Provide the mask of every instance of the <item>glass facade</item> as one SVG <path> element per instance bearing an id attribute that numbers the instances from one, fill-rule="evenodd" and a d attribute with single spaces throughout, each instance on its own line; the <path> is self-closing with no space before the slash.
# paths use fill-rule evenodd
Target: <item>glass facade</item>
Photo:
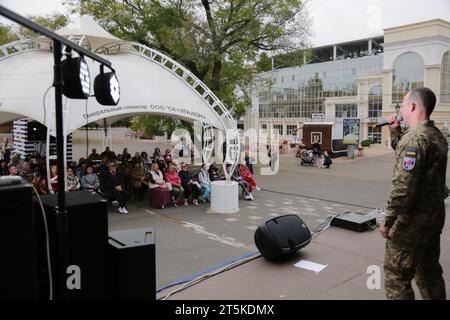
<path id="1" fill-rule="evenodd" d="M 398 102 L 401 106 L 403 98 L 407 92 L 413 89 L 423 87 L 424 85 L 424 79 L 425 69 L 424 62 L 422 58 L 419 54 L 413 52 L 409 52 L 398 56 L 394 63 L 393 74 L 392 103 L 395 104 Z"/>
<path id="2" fill-rule="evenodd" d="M 374 144 L 381 144 L 381 142 L 382 132 L 381 127 L 374 128 L 371 126 L 369 126 L 368 134 L 368 138 L 372 140 Z"/>
<path id="3" fill-rule="evenodd" d="M 336 104 L 335 109 L 335 117 L 338 118 L 357 118 L 358 116 L 358 109 L 357 104 Z"/>
<path id="4" fill-rule="evenodd" d="M 368 113 L 368 117 L 372 119 L 374 119 L 382 117 L 382 109 L 383 91 L 383 87 L 382 85 L 373 86 L 369 93 Z"/>
<path id="5" fill-rule="evenodd" d="M 273 86 L 260 91 L 260 101 L 259 116 L 261 119 L 276 118 L 311 119 L 313 113 L 325 113 L 324 101 L 328 98 L 357 96 L 358 77 L 368 75 L 381 74 L 383 65 L 383 55 L 371 56 L 305 65 L 301 67 L 283 69 L 267 73 L 266 77 L 275 81 Z"/>
<path id="6" fill-rule="evenodd" d="M 441 73 L 440 98 L 440 102 L 443 103 L 450 103 L 450 53 L 448 50 L 443 56 Z"/>

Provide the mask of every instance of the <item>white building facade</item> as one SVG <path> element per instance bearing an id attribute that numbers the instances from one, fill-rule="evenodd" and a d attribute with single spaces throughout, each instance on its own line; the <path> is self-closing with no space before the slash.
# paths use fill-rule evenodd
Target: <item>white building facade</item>
<path id="1" fill-rule="evenodd" d="M 387 29 L 382 36 L 312 49 L 314 58 L 300 67 L 277 69 L 261 74 L 266 83 L 252 101 L 252 107 L 248 110 L 245 121 L 245 129 L 252 128 L 267 134 L 278 134 L 280 140 L 293 141 L 294 137 L 301 138 L 303 123 L 321 121 L 334 123 L 333 130 L 333 140 L 343 139 L 343 119 L 360 119 L 360 141 L 370 139 L 375 143 L 386 143 L 388 139 L 387 129 L 373 128 L 372 124 L 382 118 L 394 113 L 399 106 L 405 93 L 414 88 L 425 86 L 433 90 L 439 98 L 433 117 L 439 127 L 445 130 L 450 120 L 450 22 L 438 19 L 395 28 Z"/>

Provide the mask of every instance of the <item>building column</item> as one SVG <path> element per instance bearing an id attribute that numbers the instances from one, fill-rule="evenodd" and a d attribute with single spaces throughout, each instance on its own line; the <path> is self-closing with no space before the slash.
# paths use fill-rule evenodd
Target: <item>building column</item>
<path id="1" fill-rule="evenodd" d="M 385 69 L 387 70 L 383 70 L 383 89 L 382 112 L 382 117 L 386 118 L 395 111 L 392 105 L 392 87 L 393 83 L 392 78 L 393 74 L 393 70 L 389 69 Z M 390 133 L 386 125 L 385 127 L 382 128 L 381 139 L 383 144 L 387 141 L 390 146 Z"/>
<path id="2" fill-rule="evenodd" d="M 440 92 L 440 84 L 441 70 L 441 66 L 439 65 L 432 65 L 430 66 L 426 66 L 426 73 L 424 86 L 429 88 L 438 95 Z"/>

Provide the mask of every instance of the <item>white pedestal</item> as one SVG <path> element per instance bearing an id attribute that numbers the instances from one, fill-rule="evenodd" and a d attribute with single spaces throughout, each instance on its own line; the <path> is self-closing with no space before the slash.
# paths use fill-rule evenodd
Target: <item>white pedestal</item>
<path id="1" fill-rule="evenodd" d="M 220 213 L 235 213 L 239 211 L 239 206 L 238 202 L 239 198 L 238 190 L 238 183 L 233 181 L 215 181 L 211 183 L 211 212 Z"/>

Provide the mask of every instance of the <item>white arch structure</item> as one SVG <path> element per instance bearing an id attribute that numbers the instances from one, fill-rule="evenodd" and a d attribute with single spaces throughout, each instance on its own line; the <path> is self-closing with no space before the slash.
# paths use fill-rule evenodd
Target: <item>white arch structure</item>
<path id="1" fill-rule="evenodd" d="M 213 128 L 217 129 L 224 133 L 224 140 L 226 147 L 224 166 L 229 163 L 236 167 L 240 151 L 239 138 L 236 122 L 228 110 L 212 91 L 192 73 L 180 64 L 158 51 L 136 43 L 125 42 L 111 35 L 95 23 L 90 16 L 82 16 L 79 22 L 56 32 L 110 60 L 116 72 L 121 88 L 121 98 L 118 106 L 112 107 L 99 105 L 93 96 L 87 100 L 74 100 L 63 98 L 65 120 L 64 127 L 66 135 L 88 123 L 96 122 L 102 124 L 104 119 L 110 124 L 124 118 L 140 114 L 153 114 L 177 117 L 191 122 L 200 121 L 203 127 L 203 157 L 206 162 L 210 159 L 214 145 Z M 26 117 L 40 122 L 47 126 L 49 134 L 54 135 L 55 129 L 54 113 L 53 66 L 52 44 L 47 39 L 41 37 L 18 41 L 0 47 L 0 124 L 19 118 Z M 91 94 L 93 94 L 93 84 L 95 76 L 99 73 L 99 67 L 87 58 L 91 77 Z"/>

